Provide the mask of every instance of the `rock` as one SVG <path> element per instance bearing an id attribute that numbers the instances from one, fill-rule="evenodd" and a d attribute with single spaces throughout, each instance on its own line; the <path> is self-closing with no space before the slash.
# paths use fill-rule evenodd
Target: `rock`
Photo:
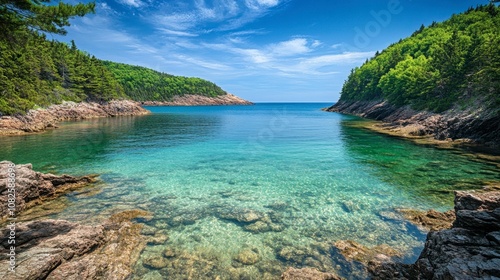
<path id="1" fill-rule="evenodd" d="M 181 96 L 174 96 L 172 101 L 148 101 L 142 102 L 143 105 L 150 106 L 183 106 L 206 105 L 254 105 L 250 102 L 231 94 L 222 95 L 214 97 L 210 97 L 198 95 L 185 94 Z"/>
<path id="2" fill-rule="evenodd" d="M 429 231 L 431 230 L 436 231 L 434 230 L 448 229 L 452 227 L 452 224 L 455 219 L 455 212 L 452 210 L 443 213 L 433 210 L 424 211 L 407 209 L 397 210 L 402 213 L 405 218 L 415 225 L 420 226 Z"/>
<path id="3" fill-rule="evenodd" d="M 234 259 L 234 260 L 242 264 L 247 265 L 252 265 L 256 263 L 260 260 L 259 254 L 253 250 L 249 249 L 243 249 Z"/>
<path id="4" fill-rule="evenodd" d="M 264 218 L 264 215 L 260 213 L 250 209 L 225 209 L 223 210 L 218 212 L 218 217 L 221 219 L 229 220 L 242 223 L 252 223 Z"/>
<path id="5" fill-rule="evenodd" d="M 305 258 L 311 254 L 307 251 L 299 248 L 297 248 L 290 246 L 285 246 L 278 250 L 277 255 L 278 258 L 288 262 L 302 263 Z"/>
<path id="6" fill-rule="evenodd" d="M 91 226 L 81 225 L 62 220 L 43 220 L 16 224 L 16 278 L 5 269 L 0 270 L 0 279 L 126 279 L 132 272 L 132 267 L 137 260 L 140 252 L 144 247 L 145 243 L 140 235 L 140 225 L 126 221 L 117 215 L 99 226 Z M 8 267 L 8 260 L 6 254 L 1 254 L 0 259 L 0 267 Z M 10 248 L 6 237 L 1 242 L 3 249 Z M 8 229 L 2 231 L 2 236 L 8 236 Z"/>
<path id="7" fill-rule="evenodd" d="M 43 131 L 47 128 L 56 128 L 56 123 L 64 121 L 86 119 L 91 118 L 130 115 L 145 115 L 151 113 L 142 108 L 138 102 L 127 100 L 116 100 L 105 103 L 83 102 L 79 103 L 69 102 L 64 102 L 58 105 L 53 105 L 47 108 L 43 109 L 30 110 L 26 115 L 4 116 L 0 117 L 0 135 L 16 135 Z"/>
<path id="8" fill-rule="evenodd" d="M 266 232 L 271 230 L 271 229 L 267 223 L 261 221 L 257 221 L 257 222 L 244 226 L 244 229 L 251 232 L 256 233 L 261 233 Z"/>
<path id="9" fill-rule="evenodd" d="M 148 245 L 160 245 L 165 243 L 168 239 L 169 238 L 166 231 L 164 230 L 159 230 L 161 231 L 157 231 L 154 236 L 150 237 L 147 242 Z"/>
<path id="10" fill-rule="evenodd" d="M 475 192 L 455 191 L 455 211 L 466 210 L 492 210 L 500 208 L 500 191 L 493 190 L 495 191 L 491 191 L 481 192 L 482 191 Z"/>
<path id="11" fill-rule="evenodd" d="M 409 265 L 395 263 L 388 261 L 370 261 L 368 268 L 374 279 L 493 279 L 500 276 L 500 227 L 500 192 L 495 191 L 487 192 L 455 192 L 455 209 L 456 219 L 451 229 L 432 231 L 428 234 L 424 249 L 416 262 Z"/>
<path id="12" fill-rule="evenodd" d="M 7 179 L 10 174 L 15 174 L 15 181 L 16 201 L 14 214 L 16 215 L 45 200 L 55 198 L 65 193 L 82 187 L 96 181 L 96 175 L 91 176 L 75 177 L 67 175 L 63 175 L 59 176 L 51 174 L 45 174 L 33 171 L 31 164 L 15 165 L 11 162 L 7 161 L 1 161 L 0 166 L 0 220 L 3 220 L 10 216 L 7 200 L 9 191 Z"/>
<path id="13" fill-rule="evenodd" d="M 341 101 L 330 107 L 324 109 L 325 111 L 336 112 L 355 115 L 366 118 L 383 121 L 385 126 L 372 129 L 381 132 L 411 138 L 426 136 L 431 136 L 437 140 L 446 140 L 461 143 L 478 143 L 497 148 L 500 146 L 500 115 L 493 110 L 486 108 L 482 108 L 459 110 L 453 109 L 440 113 L 434 113 L 426 111 L 417 111 L 408 106 L 395 106 L 383 100 L 375 101 L 361 101 L 345 102 Z"/>
<path id="14" fill-rule="evenodd" d="M 177 255 L 174 249 L 173 249 L 169 247 L 167 247 L 163 252 L 163 254 L 162 255 L 167 258 L 171 258 L 176 256 Z"/>
<path id="15" fill-rule="evenodd" d="M 338 240 L 334 245 L 346 259 L 350 261 L 354 260 L 366 264 L 370 261 L 376 258 L 379 259 L 385 259 L 389 260 L 393 256 L 398 256 L 399 252 L 384 244 L 375 246 L 371 248 L 367 247 L 356 242 L 351 240 Z"/>
<path id="16" fill-rule="evenodd" d="M 141 234 L 146 235 L 152 236 L 156 234 L 155 233 L 159 230 L 158 229 L 152 226 L 144 225 L 141 231 Z"/>
<path id="17" fill-rule="evenodd" d="M 321 272 L 315 268 L 307 268 L 309 267 L 299 269 L 290 267 L 282 274 L 281 279 L 284 280 L 341 280 L 342 278 L 333 273 L 329 273 Z"/>
<path id="18" fill-rule="evenodd" d="M 168 261 L 164 258 L 162 256 L 158 256 L 152 255 L 143 259 L 143 265 L 150 268 L 157 269 L 161 269 L 167 267 L 168 263 Z"/>

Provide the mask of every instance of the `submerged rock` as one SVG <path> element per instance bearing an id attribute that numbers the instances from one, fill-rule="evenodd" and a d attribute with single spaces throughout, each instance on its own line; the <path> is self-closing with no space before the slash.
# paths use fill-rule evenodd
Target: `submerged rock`
<path id="1" fill-rule="evenodd" d="M 309 267 L 299 269 L 290 267 L 282 274 L 281 279 L 284 280 L 341 280 L 342 278 L 333 273 L 329 273 L 321 272 L 315 268 L 307 268 Z"/>
<path id="2" fill-rule="evenodd" d="M 370 248 L 351 240 L 342 240 L 335 242 L 335 246 L 340 252 L 347 260 L 354 260 L 366 264 L 370 261 L 376 258 L 381 259 L 389 259 L 394 256 L 398 256 L 399 252 L 385 244 L 375 246 Z"/>
<path id="3" fill-rule="evenodd" d="M 0 166 L 0 220 L 3 220 L 10 216 L 15 216 L 21 212 L 26 210 L 31 207 L 38 204 L 47 199 L 53 199 L 65 193 L 82 187 L 96 181 L 96 175 L 92 176 L 75 177 L 67 175 L 61 175 L 45 174 L 32 170 L 32 164 L 16 165 L 8 161 L 1 161 Z M 16 194 L 15 209 L 12 214 L 8 207 L 9 191 L 7 177 L 15 178 L 14 187 Z"/>
<path id="4" fill-rule="evenodd" d="M 452 224 L 455 219 L 455 212 L 452 210 L 445 212 L 440 212 L 433 210 L 424 211 L 408 209 L 402 209 L 398 211 L 401 212 L 405 218 L 414 224 L 422 227 L 427 230 L 431 230 L 433 231 L 437 230 L 448 229 L 452 227 Z"/>
<path id="5" fill-rule="evenodd" d="M 260 260 L 260 257 L 258 253 L 258 252 L 255 251 L 257 250 L 245 249 L 238 253 L 238 255 L 233 259 L 236 261 L 242 264 L 247 265 L 252 265 L 256 263 Z"/>

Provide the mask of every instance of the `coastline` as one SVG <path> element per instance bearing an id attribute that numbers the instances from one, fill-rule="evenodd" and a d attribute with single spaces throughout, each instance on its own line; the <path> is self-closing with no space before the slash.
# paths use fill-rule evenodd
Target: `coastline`
<path id="1" fill-rule="evenodd" d="M 187 95 L 175 96 L 172 101 L 145 101 L 141 102 L 141 105 L 146 106 L 209 106 L 232 105 L 253 105 L 253 103 L 231 94 L 228 94 L 215 97 L 210 97 L 198 95 L 185 94 Z"/>
<path id="2" fill-rule="evenodd" d="M 491 156 L 500 152 L 500 116 L 491 110 L 463 110 L 453 109 L 440 113 L 413 110 L 409 106 L 397 107 L 389 104 L 385 101 L 358 101 L 356 102 L 339 102 L 323 110 L 329 112 L 334 112 L 361 117 L 372 121 L 360 125 L 361 127 L 391 136 L 400 137 L 411 140 L 419 144 L 431 144 L 443 148 L 465 147 L 480 150 Z"/>
<path id="3" fill-rule="evenodd" d="M 52 105 L 47 108 L 41 109 L 35 109 L 28 111 L 26 115 L 22 115 L 4 116 L 0 117 L 0 135 L 22 135 L 32 133 L 41 132 L 51 128 L 57 128 L 57 123 L 67 121 L 104 117 L 127 116 L 137 116 L 151 114 L 148 110 L 142 108 L 138 102 L 127 100 L 115 100 L 106 103 L 84 102 L 77 103 L 73 102 L 63 102 L 62 104 Z"/>
<path id="4" fill-rule="evenodd" d="M 196 95 L 175 96 L 171 102 L 149 101 L 140 102 L 129 100 L 115 100 L 103 103 L 89 102 L 64 102 L 61 104 L 52 105 L 46 108 L 34 109 L 28 111 L 26 115 L 0 116 L 0 136 L 11 135 L 21 135 L 42 132 L 48 129 L 58 128 L 57 123 L 65 121 L 70 121 L 105 117 L 128 116 L 138 116 L 147 115 L 152 112 L 143 108 L 143 106 L 211 106 L 234 105 L 253 105 L 253 103 L 231 94 L 228 94 L 223 96 L 211 97 Z"/>

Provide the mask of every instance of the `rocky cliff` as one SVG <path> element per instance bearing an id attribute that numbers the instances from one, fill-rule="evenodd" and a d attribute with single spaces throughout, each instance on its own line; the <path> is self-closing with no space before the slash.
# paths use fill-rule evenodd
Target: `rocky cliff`
<path id="1" fill-rule="evenodd" d="M 325 110 L 331 112 L 336 112 L 354 115 L 385 122 L 379 127 L 384 130 L 399 135 L 409 137 L 420 137 L 429 136 L 439 140 L 444 140 L 453 141 L 457 140 L 482 144 L 496 148 L 500 147 L 500 115 L 493 110 L 465 109 L 454 108 L 441 113 L 434 113 L 426 111 L 417 111 L 412 109 L 408 106 L 394 106 L 385 101 L 357 101 L 353 102 L 339 102 Z"/>
<path id="2" fill-rule="evenodd" d="M 374 279 L 497 279 L 500 275 L 500 190 L 484 192 L 468 192 L 456 191 L 455 196 L 455 212 L 456 218 L 451 229 L 447 229 L 439 231 L 432 231 L 428 234 L 424 249 L 415 264 L 408 265 L 386 262 L 373 261 L 368 265 Z"/>
<path id="3" fill-rule="evenodd" d="M 33 132 L 40 132 L 48 128 L 57 127 L 57 122 L 103 117 L 123 116 L 128 115 L 145 115 L 151 113 L 142 108 L 139 103 L 127 100 L 121 100 L 119 101 L 112 101 L 104 103 L 88 103 L 84 102 L 80 103 L 69 102 L 65 102 L 59 105 L 53 105 L 47 108 L 43 109 L 30 110 L 26 115 L 0 116 L 0 135 L 10 135 L 23 134 Z"/>

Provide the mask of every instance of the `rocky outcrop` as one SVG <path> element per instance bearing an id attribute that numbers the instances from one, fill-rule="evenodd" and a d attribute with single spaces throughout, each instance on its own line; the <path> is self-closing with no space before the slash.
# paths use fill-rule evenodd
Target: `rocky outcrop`
<path id="1" fill-rule="evenodd" d="M 398 212 L 402 213 L 405 218 L 414 224 L 428 231 L 434 231 L 451 228 L 453 223 L 455 219 L 455 212 L 452 210 L 445 212 L 440 212 L 433 210 L 424 211 L 408 209 L 402 209 Z"/>
<path id="2" fill-rule="evenodd" d="M 149 215 L 143 211 L 132 210 L 116 214 L 102 224 L 96 226 L 82 225 L 62 220 L 43 220 L 16 224 L 15 229 L 16 233 L 15 244 L 15 271 L 8 271 L 10 259 L 6 254 L 0 254 L 0 279 L 119 279 L 125 279 L 132 274 L 132 268 L 145 246 L 145 239 L 140 235 L 141 225 L 130 222 L 131 218 Z M 8 244 L 7 238 L 3 238 L 1 242 L 2 250 L 8 253 L 12 244 Z M 2 237 L 9 236 L 10 228 L 3 228 Z"/>
<path id="3" fill-rule="evenodd" d="M 318 270 L 314 268 L 307 268 L 309 267 L 299 269 L 290 267 L 282 274 L 281 279 L 284 280 L 339 280 L 343 279 L 341 278 L 335 274 L 331 273 L 327 273 L 321 272 Z"/>
<path id="4" fill-rule="evenodd" d="M 32 164 L 16 165 L 8 161 L 2 161 L 0 164 L 0 221 L 5 219 L 10 216 L 15 216 L 19 213 L 26 210 L 31 207 L 38 204 L 47 199 L 52 199 L 61 195 L 67 192 L 84 186 L 95 181 L 96 176 L 91 176 L 75 177 L 67 175 L 61 175 L 45 174 L 32 170 Z M 13 194 L 12 188 L 15 190 L 15 203 L 9 208 L 8 202 L 9 198 L 9 194 Z M 14 189 L 11 184 L 10 187 L 8 183 L 13 183 Z"/>
<path id="5" fill-rule="evenodd" d="M 325 109 L 325 111 L 345 113 L 385 122 L 381 127 L 385 130 L 401 136 L 414 137 L 430 136 L 438 140 L 459 140 L 467 142 L 473 142 L 495 147 L 499 147 L 500 139 L 500 115 L 495 110 L 481 109 L 474 110 L 470 109 L 466 109 L 462 110 L 457 108 L 451 109 L 442 113 L 434 113 L 426 111 L 417 111 L 412 109 L 408 106 L 399 107 L 392 105 L 385 101 L 358 101 L 356 102 L 339 102 L 332 106 Z"/>
<path id="6" fill-rule="evenodd" d="M 45 109 L 30 110 L 26 115 L 4 116 L 0 116 L 0 135 L 13 135 L 44 131 L 48 128 L 55 128 L 59 122 L 63 121 L 87 119 L 101 117 L 108 117 L 130 115 L 145 115 L 150 113 L 141 107 L 139 103 L 128 100 L 118 100 L 105 103 L 94 103 L 80 102 L 82 103 L 67 102 L 57 105 L 53 105 Z"/>
<path id="7" fill-rule="evenodd" d="M 172 101 L 145 101 L 140 103 L 146 106 L 186 106 L 209 105 L 253 105 L 253 103 L 231 94 L 222 95 L 214 97 L 210 97 L 199 95 L 186 94 L 181 96 L 174 96 Z"/>
<path id="8" fill-rule="evenodd" d="M 375 279 L 493 279 L 500 276 L 500 191 L 482 192 L 455 192 L 455 212 L 456 218 L 451 229 L 429 232 L 424 249 L 415 264 L 407 265 L 388 262 L 382 262 L 374 261 L 369 264 L 369 269 Z"/>

